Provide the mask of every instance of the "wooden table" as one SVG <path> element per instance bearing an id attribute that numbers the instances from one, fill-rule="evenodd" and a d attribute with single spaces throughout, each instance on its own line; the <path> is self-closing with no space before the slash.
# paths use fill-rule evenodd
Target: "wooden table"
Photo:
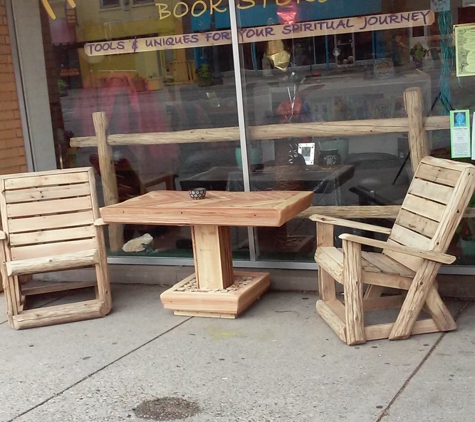
<path id="1" fill-rule="evenodd" d="M 269 273 L 245 272 L 233 272 L 230 226 L 252 226 L 279 227 L 310 206 L 313 192 L 266 191 L 262 192 L 228 192 L 208 191 L 205 200 L 192 200 L 187 192 L 179 191 L 154 191 L 118 204 L 101 208 L 101 214 L 104 222 L 111 223 L 191 226 L 195 267 L 195 273 L 161 294 L 161 300 L 165 308 L 174 310 L 176 315 L 186 315 L 234 318 L 246 309 L 268 289 L 270 282 Z"/>

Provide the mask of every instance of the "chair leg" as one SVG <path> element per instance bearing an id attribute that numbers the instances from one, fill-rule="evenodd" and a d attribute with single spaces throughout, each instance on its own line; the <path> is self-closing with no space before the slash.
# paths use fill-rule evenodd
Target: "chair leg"
<path id="1" fill-rule="evenodd" d="M 330 274 L 320 267 L 318 270 L 318 287 L 320 299 L 326 302 L 335 299 L 336 297 L 335 281 Z"/>
<path id="2" fill-rule="evenodd" d="M 451 331 L 456 329 L 456 324 L 450 312 L 442 300 L 439 294 L 435 285 L 433 285 L 430 290 L 428 295 L 424 306 L 424 310 L 429 314 L 436 324 L 440 331 Z"/>
<path id="3" fill-rule="evenodd" d="M 105 250 L 104 233 L 102 227 L 96 227 L 96 233 L 99 247 L 97 251 L 98 255 L 95 267 L 97 283 L 96 294 L 97 299 L 103 302 L 104 305 L 101 310 L 104 316 L 110 312 L 112 307 L 112 301 L 111 292 L 108 269 L 107 258 Z"/>
<path id="4" fill-rule="evenodd" d="M 16 299 L 16 295 L 14 290 L 14 286 L 12 282 L 13 278 L 8 276 L 7 273 L 5 263 L 0 264 L 0 268 L 3 284 L 4 291 L 6 302 L 7 314 L 9 325 L 14 328 L 14 318 L 19 312 L 18 307 L 18 303 Z"/>
<path id="5" fill-rule="evenodd" d="M 399 314 L 389 336 L 389 340 L 406 339 L 410 336 L 416 321 L 428 297 L 441 264 L 433 262 L 425 261 L 417 272 L 414 278 L 405 300 L 402 306 Z"/>
<path id="6" fill-rule="evenodd" d="M 362 268 L 361 263 L 361 245 L 351 242 L 343 241 L 343 282 L 345 294 L 346 339 L 348 345 L 360 344 L 366 342 L 365 336 L 364 321 L 363 296 Z"/>
<path id="7" fill-rule="evenodd" d="M 336 298 L 335 281 L 322 267 L 319 267 L 318 272 L 318 287 L 319 291 L 320 299 L 326 302 L 332 300 Z M 317 247 L 329 247 L 333 246 L 334 240 L 334 229 L 333 225 L 320 223 L 316 223 L 316 233 Z"/>

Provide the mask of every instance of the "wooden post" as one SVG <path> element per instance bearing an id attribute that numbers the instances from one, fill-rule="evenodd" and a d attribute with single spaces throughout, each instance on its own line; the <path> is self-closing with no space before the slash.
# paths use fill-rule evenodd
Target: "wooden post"
<path id="1" fill-rule="evenodd" d="M 409 149 L 410 153 L 412 170 L 415 172 L 423 157 L 427 156 L 430 154 L 426 130 L 424 129 L 423 112 L 424 108 L 423 103 L 423 97 L 422 90 L 418 87 L 408 88 L 404 93 L 404 100 L 409 122 Z"/>
<path id="2" fill-rule="evenodd" d="M 100 172 L 102 182 L 104 202 L 106 206 L 113 205 L 118 203 L 118 190 L 113 157 L 112 150 L 107 141 L 107 119 L 104 112 L 97 112 L 93 114 L 93 120 L 97 142 Z M 110 247 L 111 251 L 120 251 L 124 243 L 123 234 L 123 229 L 122 225 L 116 224 L 110 224 L 108 228 Z"/>
<path id="3" fill-rule="evenodd" d="M 234 283 L 231 241 L 230 236 L 230 228 L 226 226 L 198 225 L 192 226 L 193 251 L 197 283 L 199 289 L 208 289 L 212 290 L 217 289 L 226 289 Z"/>
<path id="4" fill-rule="evenodd" d="M 363 302 L 363 288 L 362 275 L 361 252 L 361 245 L 350 241 L 343 240 L 343 280 L 345 296 L 346 338 L 347 344 L 350 345 L 365 343 L 364 315 Z"/>
<path id="5" fill-rule="evenodd" d="M 318 270 L 318 287 L 319 295 L 321 300 L 326 301 L 332 300 L 336 298 L 335 282 L 331 275 L 329 274 L 320 267 Z M 330 247 L 334 246 L 334 227 L 332 224 L 316 223 L 316 233 L 317 249 L 320 247 Z"/>

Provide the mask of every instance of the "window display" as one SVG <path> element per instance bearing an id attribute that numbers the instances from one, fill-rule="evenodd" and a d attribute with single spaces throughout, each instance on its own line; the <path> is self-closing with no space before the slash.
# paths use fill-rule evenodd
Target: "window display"
<path id="1" fill-rule="evenodd" d="M 471 14 L 458 0 L 453 2 L 368 0 L 348 3 L 342 0 L 312 1 L 242 0 L 236 3 L 237 29 L 235 41 L 231 27 L 230 4 L 225 0 L 183 0 L 131 1 L 76 0 L 75 19 L 68 18 L 68 6 L 53 4 L 55 21 L 43 11 L 43 35 L 58 166 L 93 166 L 99 181 L 110 180 L 101 173 L 101 154 L 97 148 L 99 135 L 105 138 L 113 160 L 114 200 L 121 201 L 156 189 L 183 190 L 202 188 L 213 191 L 236 191 L 249 190 L 313 191 L 312 207 L 326 206 L 399 205 L 406 194 L 413 171 L 406 128 L 408 116 L 404 96 L 409 88 L 419 88 L 422 93 L 421 117 L 448 116 L 452 109 L 475 111 L 470 97 L 472 77 L 457 81 L 452 24 L 469 23 Z M 306 218 L 295 218 L 280 228 L 258 228 L 249 239 L 246 228 L 231 230 L 235 258 L 274 261 L 312 262 L 315 245 L 315 226 Z M 191 257 L 191 238 L 187 228 L 129 225 L 117 229 L 122 233 L 111 254 Z M 449 117 L 438 127 L 429 127 L 427 145 L 434 156 L 451 157 Z M 142 252 L 125 252 L 117 245 L 148 235 Z M 452 247 L 463 261 L 468 256 L 459 236 Z M 242 97 L 246 130 L 240 132 L 237 110 Z M 93 124 L 94 112 L 104 112 L 103 128 Z M 465 73 L 470 72 L 470 42 L 467 47 Z M 232 43 L 238 41 L 239 56 L 233 57 Z M 243 76 L 236 91 L 235 70 Z M 393 122 L 400 130 L 380 130 Z M 374 127 L 375 136 L 364 132 L 367 127 Z M 102 186 L 106 199 L 110 187 Z"/>

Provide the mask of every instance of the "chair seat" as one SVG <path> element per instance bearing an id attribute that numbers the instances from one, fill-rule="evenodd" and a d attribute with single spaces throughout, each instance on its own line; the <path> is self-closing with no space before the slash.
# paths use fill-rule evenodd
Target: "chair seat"
<path id="1" fill-rule="evenodd" d="M 377 273 L 391 275 L 395 275 L 411 279 L 414 277 L 415 272 L 388 256 L 381 253 L 366 252 L 362 252 L 362 269 L 363 273 Z M 342 283 L 343 263 L 343 253 L 340 248 L 332 247 L 318 247 L 315 256 L 315 261 L 337 281 Z"/>

